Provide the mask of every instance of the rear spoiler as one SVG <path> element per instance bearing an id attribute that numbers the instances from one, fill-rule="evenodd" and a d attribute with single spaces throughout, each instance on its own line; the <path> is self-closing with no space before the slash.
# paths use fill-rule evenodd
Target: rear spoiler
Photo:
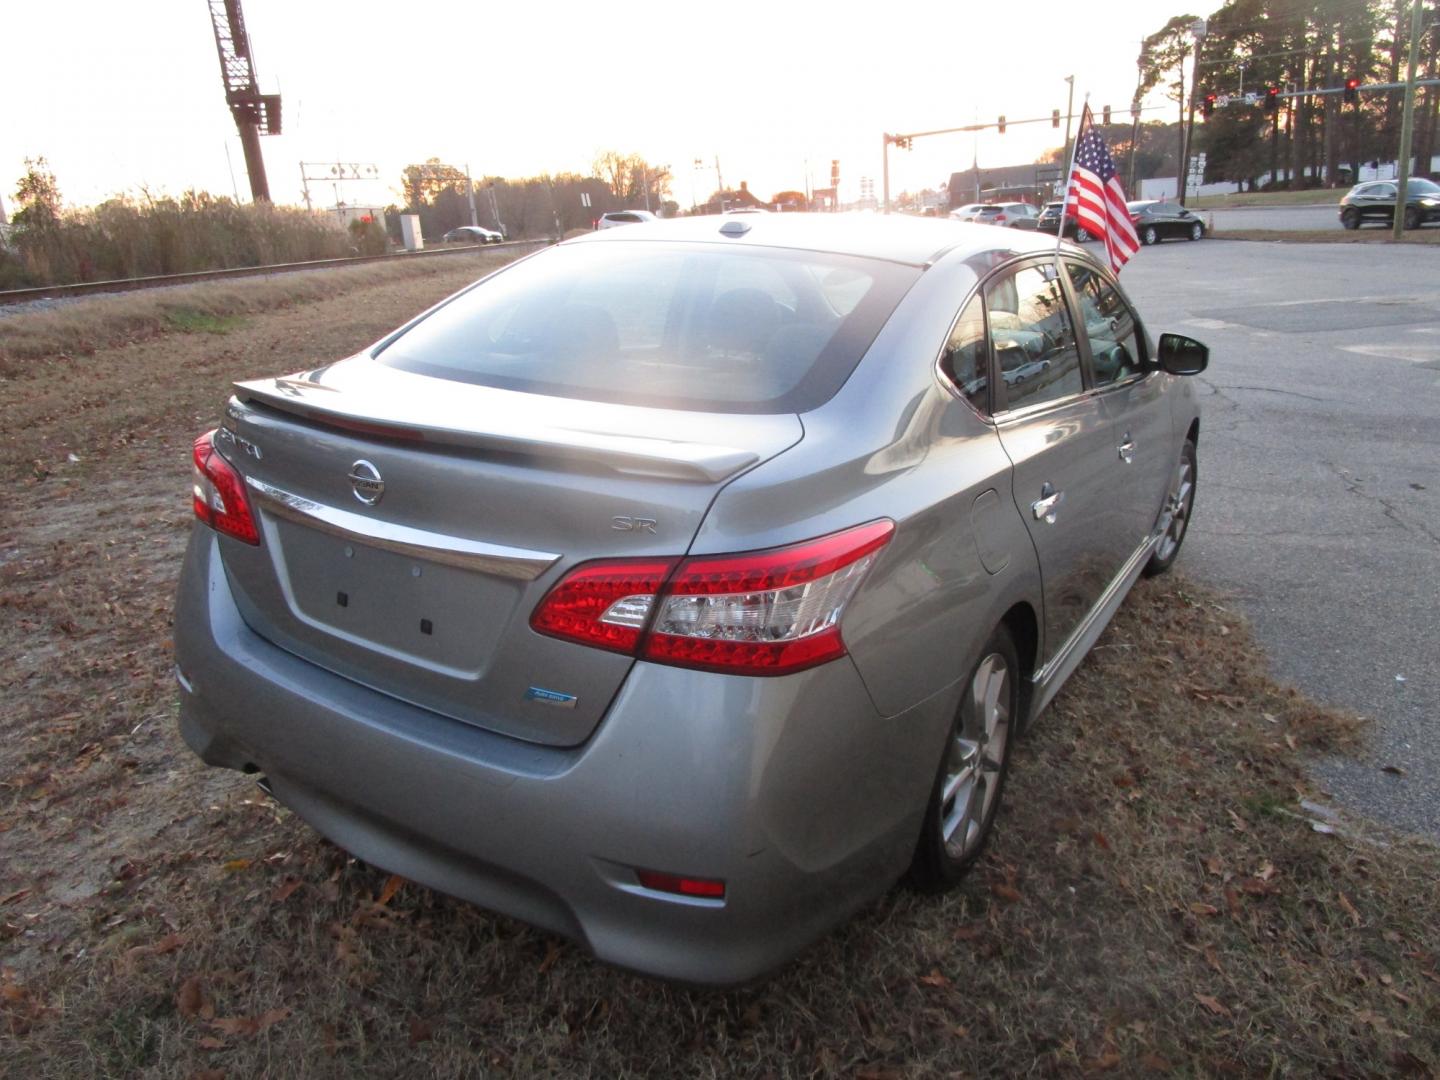
<path id="1" fill-rule="evenodd" d="M 384 376 L 372 387 L 343 388 L 323 381 L 324 373 L 337 373 L 342 364 L 307 375 L 235 383 L 236 402 L 280 411 L 319 425 L 384 439 L 575 461 L 621 474 L 710 483 L 720 482 L 756 464 L 762 457 L 755 451 L 685 439 L 664 434 L 639 435 L 604 429 L 634 410 L 627 407 L 540 397 L 497 389 L 427 380 L 440 389 L 435 398 L 420 405 L 412 387 L 387 387 Z M 777 417 L 726 416 L 742 429 L 758 421 L 774 421 Z M 676 413 L 676 429 L 693 414 Z"/>

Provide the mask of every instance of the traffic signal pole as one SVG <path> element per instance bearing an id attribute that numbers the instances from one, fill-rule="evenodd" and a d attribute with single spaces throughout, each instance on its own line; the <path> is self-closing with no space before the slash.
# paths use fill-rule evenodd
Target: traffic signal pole
<path id="1" fill-rule="evenodd" d="M 888 215 L 891 211 L 888 154 L 891 138 L 887 132 L 883 137 L 882 157 L 883 161 L 883 213 Z"/>
<path id="2" fill-rule="evenodd" d="M 1397 180 L 1397 198 L 1392 230 L 1393 239 L 1402 239 L 1407 196 L 1408 179 L 1410 171 L 1416 94 L 1416 76 L 1421 28 L 1421 0 L 1412 0 L 1412 14 L 1405 95 L 1403 106 Z"/>

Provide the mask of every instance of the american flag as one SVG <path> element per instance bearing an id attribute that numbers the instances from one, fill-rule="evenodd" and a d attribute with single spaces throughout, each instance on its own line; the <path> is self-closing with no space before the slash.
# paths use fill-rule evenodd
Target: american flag
<path id="1" fill-rule="evenodd" d="M 1126 197 L 1113 160 L 1103 138 L 1095 126 L 1092 113 L 1087 104 L 1083 111 L 1075 149 L 1070 182 L 1066 200 L 1066 215 L 1073 218 L 1092 235 L 1104 240 L 1112 270 L 1117 273 L 1139 247 L 1139 241 L 1126 206 Z"/>

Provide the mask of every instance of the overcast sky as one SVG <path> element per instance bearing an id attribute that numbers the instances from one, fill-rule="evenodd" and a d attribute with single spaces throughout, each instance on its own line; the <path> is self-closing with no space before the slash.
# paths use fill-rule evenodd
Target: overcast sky
<path id="1" fill-rule="evenodd" d="M 857 196 L 860 176 L 873 177 L 880 192 L 881 135 L 1045 115 L 1066 105 L 1066 75 L 1075 75 L 1076 112 L 1083 94 L 1125 116 L 1134 90 L 1139 40 L 1183 9 L 1163 0 L 1032 0 L 1024 5 L 889 4 L 616 5 L 437 0 L 411 5 L 302 0 L 242 0 L 262 91 L 283 94 L 284 134 L 261 140 L 274 200 L 301 202 L 299 162 L 374 162 L 383 180 L 341 189 L 346 202 L 383 204 L 396 201 L 401 167 L 433 156 L 483 176 L 587 170 L 600 149 L 637 152 L 674 170 L 673 196 L 685 206 L 715 189 L 717 155 L 728 187 L 745 180 L 760 197 L 805 185 L 807 161 L 814 185 L 827 185 L 830 159 L 841 161 L 843 199 Z M 224 101 L 207 0 L 59 0 L 7 5 L 0 17 L 0 192 L 9 211 L 25 157 L 46 156 L 69 205 L 88 205 L 117 192 L 206 190 L 249 197 L 239 140 Z M 892 191 L 935 186 L 956 169 L 1028 162 L 1061 139 L 1048 122 L 982 134 L 937 136 L 891 154 Z M 332 204 L 335 192 L 321 188 L 316 202 Z"/>

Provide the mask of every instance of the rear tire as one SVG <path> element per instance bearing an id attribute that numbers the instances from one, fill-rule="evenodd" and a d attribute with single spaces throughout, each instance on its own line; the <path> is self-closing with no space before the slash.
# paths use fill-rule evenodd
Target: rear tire
<path id="1" fill-rule="evenodd" d="M 1197 457 L 1195 443 L 1188 438 L 1183 447 L 1180 459 L 1161 515 L 1162 535 L 1143 571 L 1144 576 L 1153 577 L 1168 571 L 1175 562 L 1188 529 L 1193 510 L 1197 478 Z"/>
<path id="2" fill-rule="evenodd" d="M 910 880 L 919 890 L 940 892 L 955 886 L 984 849 L 1001 803 L 1014 733 L 1018 726 L 1020 668 L 1015 644 L 1007 627 L 996 627 L 972 668 L 947 737 L 910 870 Z"/>

